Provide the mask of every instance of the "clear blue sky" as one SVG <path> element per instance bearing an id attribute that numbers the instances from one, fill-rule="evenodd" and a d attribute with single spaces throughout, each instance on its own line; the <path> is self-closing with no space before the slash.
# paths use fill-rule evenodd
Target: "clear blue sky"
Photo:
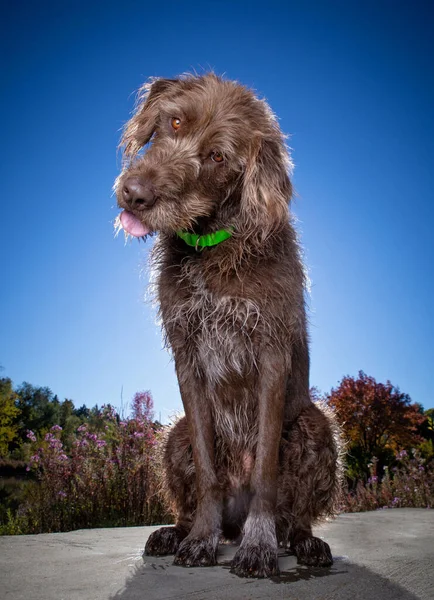
<path id="1" fill-rule="evenodd" d="M 2 2 L 0 46 L 2 61 L 0 105 L 2 122 L 1 168 L 1 230 L 0 361 L 3 376 L 50 387 L 60 398 L 69 397 L 78 405 L 110 402 L 119 407 L 122 385 L 125 403 L 137 390 L 150 389 L 162 419 L 181 406 L 172 363 L 163 349 L 152 311 L 142 300 L 146 285 L 145 267 L 149 244 L 124 244 L 122 237 L 114 239 L 112 223 L 118 211 L 110 189 L 121 164 L 116 149 L 121 129 L 134 105 L 134 92 L 149 75 L 172 77 L 181 72 L 211 68 L 256 89 L 272 105 L 293 148 L 297 197 L 294 206 L 312 282 L 311 307 L 312 384 L 327 392 L 346 374 L 356 375 L 360 369 L 382 381 L 389 379 L 426 408 L 434 406 L 434 233 L 434 5 L 429 1 L 222 2 L 86 2 L 70 1 L 12 2 Z"/>

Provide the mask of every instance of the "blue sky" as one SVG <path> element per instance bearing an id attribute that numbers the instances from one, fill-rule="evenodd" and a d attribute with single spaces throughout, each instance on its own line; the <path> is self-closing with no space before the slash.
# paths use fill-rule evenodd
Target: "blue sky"
<path id="1" fill-rule="evenodd" d="M 125 244 L 121 237 L 114 239 L 112 224 L 117 212 L 111 188 L 121 163 L 116 147 L 121 129 L 134 105 L 134 91 L 150 76 L 172 77 L 185 71 L 209 69 L 252 87 L 271 104 L 290 140 L 296 167 L 294 177 L 297 198 L 293 204 L 312 282 L 310 303 L 312 384 L 327 392 L 346 374 L 356 375 L 360 369 L 382 381 L 389 379 L 426 408 L 434 406 L 433 228 L 434 206 L 434 8 L 430 1 L 298 2 L 129 2 L 90 2 L 3 2 L 0 48 L 3 59 L 0 97 L 3 140 L 1 152 L 2 286 L 0 297 L 0 362 L 3 376 L 50 387 L 60 398 L 69 397 L 78 405 L 110 402 L 119 407 L 122 387 L 125 404 L 137 390 L 151 389 L 157 414 L 164 420 L 181 404 L 170 356 L 163 350 L 153 311 L 143 300 L 149 244 Z"/>

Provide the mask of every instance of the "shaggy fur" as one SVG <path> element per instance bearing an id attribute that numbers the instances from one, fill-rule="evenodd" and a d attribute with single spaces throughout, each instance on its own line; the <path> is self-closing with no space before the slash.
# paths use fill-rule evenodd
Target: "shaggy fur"
<path id="1" fill-rule="evenodd" d="M 118 204 L 138 217 L 152 231 L 160 232 L 153 254 L 158 273 L 157 292 L 166 340 L 173 353 L 186 416 L 175 425 L 169 435 L 164 458 L 168 485 L 179 516 L 175 527 L 158 529 L 149 539 L 145 551 L 151 555 L 175 554 L 175 564 L 189 566 L 214 565 L 220 536 L 241 542 L 232 564 L 232 571 L 241 576 L 265 577 L 278 574 L 277 545 L 290 546 L 302 564 L 327 566 L 333 563 L 328 544 L 312 536 L 311 524 L 332 513 L 339 488 L 339 455 L 337 431 L 330 415 L 312 402 L 309 396 L 309 358 L 304 295 L 304 271 L 288 208 L 292 192 L 289 174 L 291 163 L 278 123 L 266 103 L 240 84 L 210 74 L 173 80 L 157 79 L 145 85 L 141 91 L 136 112 L 126 126 L 122 140 L 126 165 L 116 184 Z M 179 229 L 204 234 L 232 226 L 232 238 L 201 250 L 189 246 L 175 234 Z M 150 142 L 144 154 L 138 152 Z"/>

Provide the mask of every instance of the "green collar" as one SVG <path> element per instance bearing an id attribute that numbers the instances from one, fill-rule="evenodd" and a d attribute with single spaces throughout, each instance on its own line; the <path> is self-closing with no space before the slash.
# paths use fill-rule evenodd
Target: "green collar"
<path id="1" fill-rule="evenodd" d="M 188 245 L 195 248 L 196 250 L 199 248 L 203 249 L 205 247 L 214 246 L 224 241 L 232 236 L 233 227 L 231 227 L 230 230 L 224 229 L 219 230 L 213 233 L 206 234 L 202 235 L 195 234 L 184 231 L 177 231 L 176 234 L 180 238 Z"/>

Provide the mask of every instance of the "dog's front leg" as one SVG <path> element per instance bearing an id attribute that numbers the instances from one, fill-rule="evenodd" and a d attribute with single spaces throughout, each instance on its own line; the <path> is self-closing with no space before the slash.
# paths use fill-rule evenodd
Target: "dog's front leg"
<path id="1" fill-rule="evenodd" d="M 242 542 L 232 562 L 231 572 L 243 577 L 268 577 L 279 573 L 277 553 L 278 547 L 276 532 L 275 514 L 277 494 L 278 460 L 284 412 L 286 369 L 282 358 L 269 352 L 262 355 L 258 385 L 258 434 L 255 463 L 251 479 L 252 502 L 244 527 Z"/>
<path id="2" fill-rule="evenodd" d="M 222 506 L 222 493 L 215 473 L 214 452 L 214 432 L 212 414 L 204 394 L 204 385 L 177 363 L 177 370 L 181 393 L 188 424 L 196 474 L 197 506 L 193 526 L 189 534 L 181 543 L 174 559 L 175 564 L 191 567 L 196 566 L 208 566 L 216 564 L 217 549 L 221 530 Z"/>

